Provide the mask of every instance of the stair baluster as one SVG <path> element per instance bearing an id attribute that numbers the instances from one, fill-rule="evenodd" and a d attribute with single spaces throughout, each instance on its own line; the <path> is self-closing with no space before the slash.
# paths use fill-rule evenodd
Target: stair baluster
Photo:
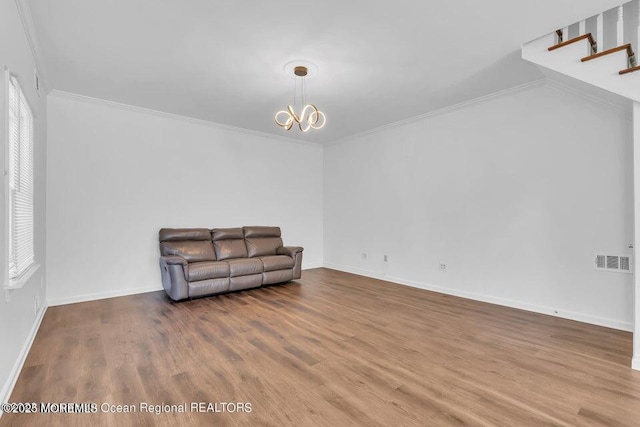
<path id="1" fill-rule="evenodd" d="M 616 46 L 620 46 L 624 44 L 624 18 L 623 7 L 621 4 L 617 9 L 617 13 L 616 34 Z"/>
<path id="2" fill-rule="evenodd" d="M 637 22 L 637 26 L 636 33 L 637 31 L 636 44 L 636 49 L 640 49 L 640 4 L 636 5 L 638 6 L 637 11 L 638 9 Z"/>
<path id="3" fill-rule="evenodd" d="M 601 13 L 597 15 L 596 32 L 596 52 L 601 51 L 604 47 L 604 20 L 603 13 Z"/>

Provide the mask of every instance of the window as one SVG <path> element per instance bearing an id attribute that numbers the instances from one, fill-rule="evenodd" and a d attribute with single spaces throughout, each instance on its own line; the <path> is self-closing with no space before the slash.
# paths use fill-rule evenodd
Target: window
<path id="1" fill-rule="evenodd" d="M 9 277 L 9 285 L 15 284 L 25 277 L 35 265 L 34 244 L 34 220 L 33 197 L 34 190 L 33 115 L 20 86 L 14 76 L 9 76 L 8 87 L 8 137 L 7 146 L 8 162 L 7 166 L 8 178 L 8 228 L 9 257 L 8 261 Z"/>

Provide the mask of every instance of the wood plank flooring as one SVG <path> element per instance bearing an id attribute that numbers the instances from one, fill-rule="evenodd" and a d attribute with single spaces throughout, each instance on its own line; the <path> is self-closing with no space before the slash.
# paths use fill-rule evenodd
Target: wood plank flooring
<path id="1" fill-rule="evenodd" d="M 640 373 L 629 369 L 633 339 L 629 333 L 420 290 L 326 269 L 305 270 L 301 280 L 287 284 L 174 304 L 159 292 L 49 308 L 12 395 L 13 402 L 88 402 L 130 405 L 195 402 L 251 402 L 251 413 L 120 413 L 3 415 L 0 426 L 185 426 L 190 425 L 245 426 L 640 426 Z"/>

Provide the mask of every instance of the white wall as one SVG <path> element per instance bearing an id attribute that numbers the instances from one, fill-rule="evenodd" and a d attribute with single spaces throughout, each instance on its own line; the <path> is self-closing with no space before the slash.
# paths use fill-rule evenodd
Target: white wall
<path id="1" fill-rule="evenodd" d="M 324 258 L 326 266 L 493 302 L 630 330 L 633 316 L 632 275 L 594 271 L 595 252 L 632 253 L 628 246 L 633 239 L 633 188 L 631 120 L 615 108 L 544 82 L 409 123 L 355 138 L 324 149 Z M 439 262 L 447 263 L 448 272 L 439 272 Z M 382 261 L 385 254 L 389 256 L 388 264 Z"/>
<path id="2" fill-rule="evenodd" d="M 40 267 L 22 288 L 10 291 L 2 291 L 0 298 L 0 390 L 0 402 L 5 402 L 16 378 L 44 309 L 43 303 L 39 313 L 35 314 L 35 296 L 42 302 L 46 301 L 46 292 L 44 280 L 46 267 L 45 240 L 45 212 L 46 142 L 47 114 L 45 97 L 38 98 L 34 86 L 34 70 L 36 66 L 15 2 L 11 0 L 1 0 L 0 5 L 0 73 L 7 66 L 18 79 L 33 111 L 35 119 L 34 153 L 35 169 L 34 205 L 35 235 L 35 258 Z M 5 165 L 5 111 L 4 74 L 2 74 L 0 89 L 0 136 L 3 147 L 0 151 L 0 164 Z M 4 228 L 6 207 L 4 197 L 4 190 L 0 190 L 0 259 L 6 260 L 7 236 Z M 0 277 L 4 277 L 6 267 L 5 262 L 0 262 Z"/>
<path id="3" fill-rule="evenodd" d="M 213 126 L 123 106 L 53 92 L 48 98 L 49 118 L 49 145 L 47 185 L 48 217 L 47 251 L 51 267 L 48 271 L 49 301 L 53 304 L 161 289 L 158 242 L 158 232 L 161 227 L 221 227 L 251 225 L 277 225 L 281 227 L 285 244 L 305 246 L 303 267 L 320 266 L 322 261 L 322 148 L 315 144 L 296 142 Z"/>
<path id="4" fill-rule="evenodd" d="M 640 102 L 633 102 L 633 136 L 634 178 L 634 221 L 635 241 L 640 243 Z M 640 370 L 640 277 L 637 275 L 640 270 L 637 266 L 634 276 L 634 320 L 633 349 L 633 354 L 632 365 L 633 369 Z"/>

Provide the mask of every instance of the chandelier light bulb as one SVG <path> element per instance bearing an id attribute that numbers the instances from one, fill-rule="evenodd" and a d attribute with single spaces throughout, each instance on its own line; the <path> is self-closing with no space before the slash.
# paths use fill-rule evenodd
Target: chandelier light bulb
<path id="1" fill-rule="evenodd" d="M 287 110 L 281 110 L 275 114 L 275 123 L 286 130 L 290 130 L 293 126 L 294 122 L 297 123 L 300 130 L 306 132 L 310 129 L 320 129 L 326 124 L 326 116 L 321 112 L 312 104 L 307 104 L 302 110 L 301 114 L 297 115 L 291 105 L 287 105 Z"/>

